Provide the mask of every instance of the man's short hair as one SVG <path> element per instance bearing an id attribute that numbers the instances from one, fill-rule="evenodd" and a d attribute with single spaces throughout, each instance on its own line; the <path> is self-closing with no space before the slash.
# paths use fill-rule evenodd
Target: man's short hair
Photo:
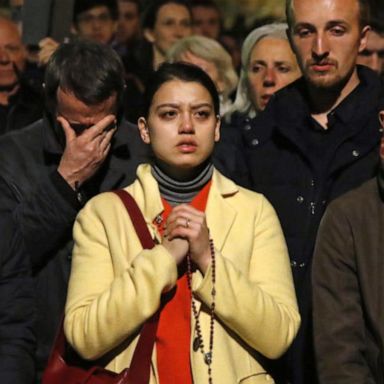
<path id="1" fill-rule="evenodd" d="M 370 5 L 368 1 L 369 0 L 355 0 L 358 2 L 359 6 L 360 14 L 359 16 L 360 26 L 362 28 L 370 23 Z M 286 17 L 289 28 L 290 29 L 292 28 L 293 24 L 292 4 L 293 0 L 286 0 Z"/>
<path id="2" fill-rule="evenodd" d="M 77 99 L 88 105 L 96 105 L 106 100 L 111 96 L 115 94 L 117 97 L 117 110 L 120 106 L 123 98 L 124 86 L 124 69 L 120 58 L 116 52 L 108 45 L 90 41 L 78 39 L 72 42 L 63 44 L 55 51 L 48 62 L 45 73 L 45 93 L 47 108 L 52 114 L 56 110 L 57 100 L 57 91 L 59 87 L 64 91 L 72 93 Z"/>
<path id="3" fill-rule="evenodd" d="M 371 27 L 371 30 L 382 36 L 384 36 L 384 21 L 383 16 L 384 18 L 384 12 L 382 12 L 383 14 L 379 16 L 378 17 L 375 13 L 375 16 L 371 15 L 370 23 L 369 23 Z"/>
<path id="4" fill-rule="evenodd" d="M 113 20 L 118 20 L 118 7 L 117 0 L 75 0 L 74 5 L 73 17 L 73 21 L 76 25 L 79 14 L 80 14 L 98 6 L 103 6 L 107 7 Z"/>

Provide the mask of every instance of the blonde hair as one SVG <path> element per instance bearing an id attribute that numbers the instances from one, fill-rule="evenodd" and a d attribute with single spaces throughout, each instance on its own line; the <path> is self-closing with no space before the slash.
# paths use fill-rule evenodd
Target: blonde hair
<path id="1" fill-rule="evenodd" d="M 231 57 L 221 44 L 215 40 L 210 38 L 198 35 L 191 35 L 193 36 L 186 37 L 176 42 L 167 53 L 167 61 L 171 62 L 180 61 L 184 53 L 189 52 L 196 56 L 213 63 L 216 67 L 220 78 L 224 84 L 224 88 L 222 91 L 222 96 L 224 100 L 228 98 L 231 93 L 235 90 L 238 83 L 238 77 L 235 71 Z"/>

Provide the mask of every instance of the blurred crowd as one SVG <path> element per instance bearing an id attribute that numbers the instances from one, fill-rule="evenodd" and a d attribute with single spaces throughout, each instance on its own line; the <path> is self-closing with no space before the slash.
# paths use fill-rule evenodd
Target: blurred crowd
<path id="1" fill-rule="evenodd" d="M 281 10 L 274 15 L 269 5 L 267 17 L 264 9 L 252 9 L 253 25 L 239 27 L 233 22 L 230 29 L 225 29 L 225 15 L 219 1 L 207 0 L 196 0 L 189 2 L 154 2 L 139 0 L 100 1 L 96 0 L 82 1 L 66 0 L 61 2 L 52 0 L 12 0 L 0 6 L 4 71 L 1 72 L 2 91 L 0 95 L 1 119 L 1 133 L 20 128 L 43 115 L 42 87 L 45 65 L 59 44 L 79 38 L 85 38 L 113 47 L 122 59 L 125 67 L 126 86 L 124 112 L 127 119 L 135 123 L 138 118 L 145 86 L 151 73 L 164 61 L 182 60 L 198 65 L 212 76 L 220 92 L 222 103 L 221 113 L 228 118 L 236 110 L 252 112 L 251 100 L 255 109 L 263 109 L 270 96 L 277 90 L 299 75 L 299 69 L 287 40 L 283 24 L 280 32 L 270 30 L 276 28 L 257 29 L 265 25 L 284 22 Z M 381 6 L 376 6 L 371 23 L 372 28 L 367 46 L 359 55 L 358 63 L 366 65 L 381 74 L 383 70 L 384 50 L 384 30 Z M 259 91 L 257 81 L 250 78 L 250 88 L 244 83 L 249 81 L 246 75 L 252 60 L 265 60 L 272 68 L 272 63 L 286 60 L 289 68 L 284 74 L 282 69 L 274 69 L 272 81 L 268 80 L 264 92 Z M 256 48 L 259 40 L 270 33 L 276 41 L 265 40 Z M 252 8 L 253 4 L 249 2 L 243 9 Z M 281 55 L 281 59 L 273 56 L 273 51 Z"/>

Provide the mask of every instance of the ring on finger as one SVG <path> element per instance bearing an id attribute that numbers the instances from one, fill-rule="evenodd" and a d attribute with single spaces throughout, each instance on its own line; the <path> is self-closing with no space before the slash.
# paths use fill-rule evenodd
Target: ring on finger
<path id="1" fill-rule="evenodd" d="M 185 228 L 189 228 L 190 219 L 186 218 L 185 227 Z"/>

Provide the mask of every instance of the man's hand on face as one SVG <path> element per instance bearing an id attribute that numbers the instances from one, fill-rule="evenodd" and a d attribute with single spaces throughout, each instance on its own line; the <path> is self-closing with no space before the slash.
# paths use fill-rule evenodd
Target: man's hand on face
<path id="1" fill-rule="evenodd" d="M 64 131 L 66 139 L 66 144 L 58 169 L 58 171 L 71 187 L 75 189 L 81 185 L 95 174 L 106 158 L 111 146 L 111 139 L 116 130 L 116 125 L 111 129 L 108 128 L 116 122 L 116 117 L 113 115 L 108 115 L 96 124 L 78 133 L 73 129 L 68 121 L 60 116 L 56 119 L 61 125 Z"/>

